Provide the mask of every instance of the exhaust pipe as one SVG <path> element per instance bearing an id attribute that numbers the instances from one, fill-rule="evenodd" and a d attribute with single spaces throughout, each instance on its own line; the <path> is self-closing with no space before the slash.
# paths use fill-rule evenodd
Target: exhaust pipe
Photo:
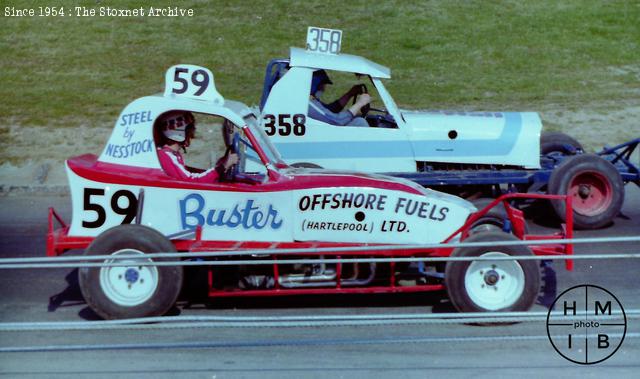
<path id="1" fill-rule="evenodd" d="M 306 288 L 321 287 L 336 286 L 337 284 L 336 278 L 337 274 L 334 270 L 328 270 L 327 273 L 314 275 L 296 274 L 286 275 L 280 276 L 278 281 L 279 285 L 285 288 Z M 340 284 L 342 286 L 361 286 L 370 284 L 375 277 L 376 263 L 370 263 L 369 266 L 370 272 L 367 278 L 357 279 L 359 271 L 356 263 L 354 267 L 354 274 L 351 278 L 345 279 L 341 279 Z"/>

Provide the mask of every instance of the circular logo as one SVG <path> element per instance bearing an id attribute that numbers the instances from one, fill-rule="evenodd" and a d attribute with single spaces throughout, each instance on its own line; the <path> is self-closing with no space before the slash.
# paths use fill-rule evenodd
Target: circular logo
<path id="1" fill-rule="evenodd" d="M 555 350 L 566 359 L 577 364 L 589 365 L 601 362 L 612 356 L 620 347 L 623 343 L 627 327 L 627 320 L 622 304 L 612 293 L 605 289 L 595 285 L 584 284 L 569 288 L 560 294 L 553 303 L 547 315 L 547 333 L 550 341 Z M 623 322 L 613 316 L 620 314 L 623 318 Z M 558 311 L 552 313 L 554 309 Z"/>

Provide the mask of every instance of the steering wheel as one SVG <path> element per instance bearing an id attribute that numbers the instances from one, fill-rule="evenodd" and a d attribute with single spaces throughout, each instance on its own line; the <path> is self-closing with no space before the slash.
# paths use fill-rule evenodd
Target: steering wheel
<path id="1" fill-rule="evenodd" d="M 231 146 L 233 141 L 233 137 L 235 133 L 235 128 L 233 124 L 227 120 L 225 119 L 223 123 L 222 130 L 221 129 L 223 140 L 225 147 L 229 147 Z"/>
<path id="2" fill-rule="evenodd" d="M 233 138 L 230 145 L 227 147 L 224 157 L 234 153 L 238 155 L 238 163 L 234 164 L 230 167 L 222 172 L 221 177 L 221 181 L 228 182 L 233 181 L 239 172 L 239 166 L 242 159 L 242 152 L 240 148 L 240 133 L 237 132 L 233 134 Z"/>
<path id="3" fill-rule="evenodd" d="M 357 95 L 363 94 L 368 94 L 368 90 L 365 84 L 359 84 L 360 90 L 356 96 L 353 97 L 353 101 L 352 105 L 356 103 Z M 361 114 L 361 115 L 364 119 L 370 110 L 370 104 L 367 104 L 360 108 Z"/>

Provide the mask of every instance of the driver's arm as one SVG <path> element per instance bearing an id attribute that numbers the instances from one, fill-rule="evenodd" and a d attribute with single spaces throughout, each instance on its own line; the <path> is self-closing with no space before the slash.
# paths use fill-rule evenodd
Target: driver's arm
<path id="1" fill-rule="evenodd" d="M 214 167 L 210 169 L 199 173 L 190 172 L 184 164 L 181 158 L 177 155 L 167 150 L 158 150 L 158 156 L 161 166 L 165 173 L 171 177 L 181 180 L 205 183 L 211 183 L 217 181 L 219 177 L 218 173 Z"/>
<path id="2" fill-rule="evenodd" d="M 186 165 L 185 166 L 185 167 L 189 172 L 194 173 L 201 173 L 205 171 L 204 169 L 197 168 Z"/>
<path id="3" fill-rule="evenodd" d="M 355 85 L 350 89 L 342 96 L 338 99 L 327 106 L 327 108 L 334 112 L 338 113 L 344 108 L 351 98 L 356 96 L 361 93 L 362 89 L 362 85 Z"/>
<path id="4" fill-rule="evenodd" d="M 231 154 L 226 154 L 219 159 L 216 164 L 216 169 L 225 171 L 229 169 L 233 165 L 238 163 L 239 159 L 238 155 L 235 153 L 229 153 Z"/>
<path id="5" fill-rule="evenodd" d="M 333 125 L 343 126 L 346 125 L 354 118 L 355 114 L 347 110 L 337 113 L 333 112 L 328 109 L 316 99 L 312 98 L 309 103 L 308 114 L 310 118 L 324 122 Z"/>

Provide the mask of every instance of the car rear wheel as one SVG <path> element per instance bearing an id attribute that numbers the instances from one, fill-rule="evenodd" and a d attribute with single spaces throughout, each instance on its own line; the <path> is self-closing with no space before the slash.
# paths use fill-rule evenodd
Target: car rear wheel
<path id="1" fill-rule="evenodd" d="M 541 136 L 540 145 L 542 155 L 557 152 L 566 155 L 574 154 L 576 150 L 583 150 L 582 145 L 572 137 L 560 132 L 543 132 Z"/>
<path id="2" fill-rule="evenodd" d="M 449 297 L 457 311 L 464 312 L 524 311 L 531 308 L 535 301 L 540 290 L 540 274 L 537 261 L 531 260 L 487 260 L 485 261 L 468 261 L 448 262 L 445 271 L 445 283 Z M 491 246 L 491 242 L 498 241 L 518 241 L 516 237 L 507 233 L 491 231 L 472 235 L 463 242 L 487 242 L 487 246 L 471 247 L 464 247 L 454 250 L 452 257 L 477 257 L 492 258 L 514 256 L 533 256 L 531 250 L 525 246 L 505 246 L 495 247 Z"/>
<path id="3" fill-rule="evenodd" d="M 97 314 L 105 319 L 115 319 L 159 316 L 164 314 L 174 305 L 182 286 L 183 271 L 181 266 L 160 266 L 144 265 L 154 260 L 145 257 L 147 253 L 166 252 L 176 252 L 173 244 L 156 230 L 140 225 L 120 225 L 105 231 L 96 238 L 86 250 L 85 255 L 112 255 L 103 263 L 119 263 L 123 266 L 87 267 L 79 269 L 79 283 L 81 291 L 87 303 Z"/>
<path id="4" fill-rule="evenodd" d="M 548 186 L 550 194 L 566 194 L 572 197 L 572 203 L 574 214 L 574 225 L 576 229 L 597 229 L 610 224 L 620 211 L 624 200 L 624 184 L 618 171 L 610 162 L 594 154 L 582 154 L 565 159 L 551 174 Z M 566 222 L 566 206 L 564 201 L 554 200 L 552 204 L 557 216 Z"/>

